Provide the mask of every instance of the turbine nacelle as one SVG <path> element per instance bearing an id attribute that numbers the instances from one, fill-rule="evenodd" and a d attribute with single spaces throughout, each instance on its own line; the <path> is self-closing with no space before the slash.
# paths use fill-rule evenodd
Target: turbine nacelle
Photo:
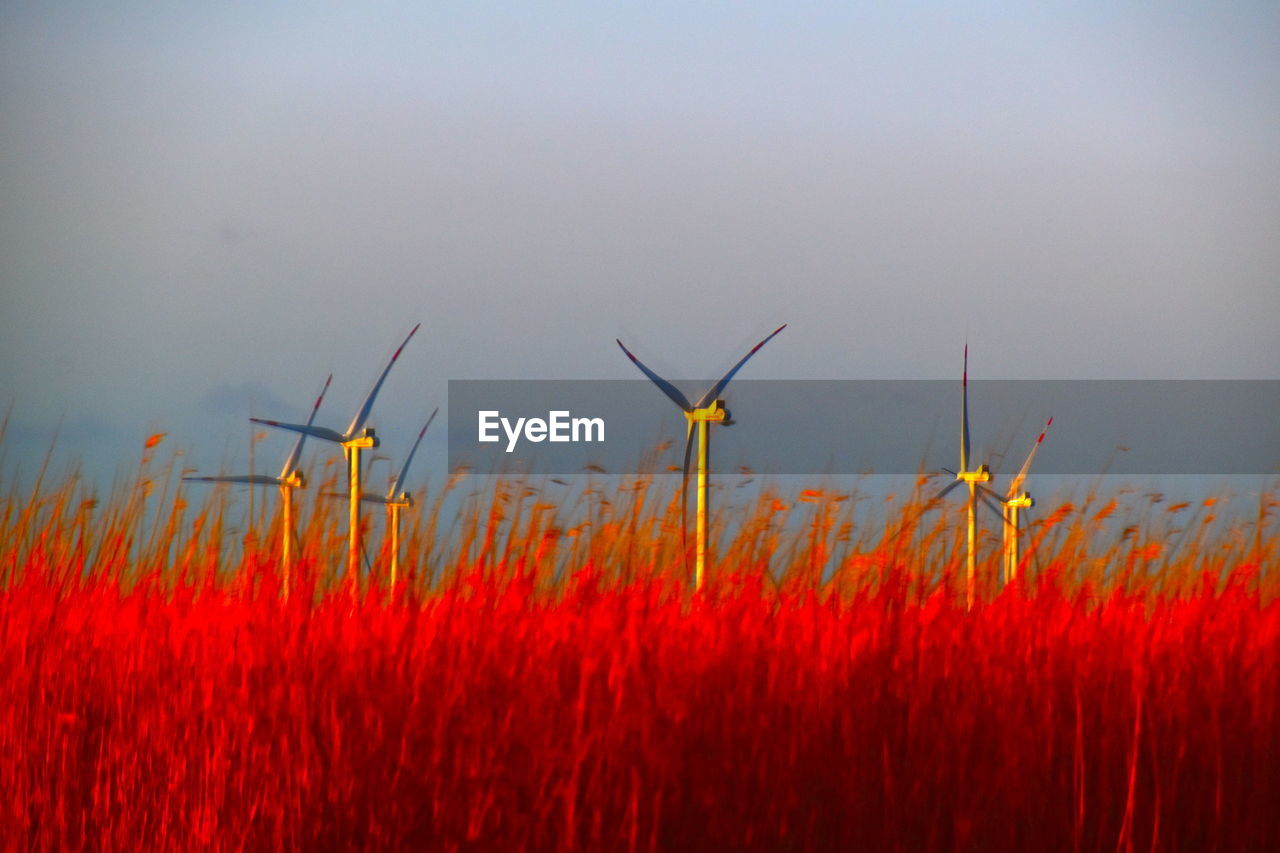
<path id="1" fill-rule="evenodd" d="M 991 475 L 989 465 L 982 463 L 976 470 L 970 471 L 960 471 L 956 473 L 956 480 L 961 482 L 970 483 L 983 483 L 991 481 Z"/>
<path id="2" fill-rule="evenodd" d="M 1022 509 L 1034 506 L 1034 501 L 1028 493 L 1024 492 L 1003 502 L 1005 506 L 1014 509 Z"/>
<path id="3" fill-rule="evenodd" d="M 341 442 L 344 448 L 366 449 L 379 447 L 380 443 L 373 428 L 365 427 L 354 437 Z"/>
<path id="4" fill-rule="evenodd" d="M 695 423 L 700 422 L 719 423 L 726 425 L 732 423 L 729 412 L 725 406 L 723 399 L 715 399 L 711 404 L 701 408 L 694 408 L 684 413 L 691 426 Z"/>

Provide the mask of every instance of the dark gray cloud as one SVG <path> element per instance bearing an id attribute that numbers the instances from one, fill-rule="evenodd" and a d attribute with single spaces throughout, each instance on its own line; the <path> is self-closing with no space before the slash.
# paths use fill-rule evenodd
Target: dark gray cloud
<path id="1" fill-rule="evenodd" d="M 299 401 L 287 402 L 262 383 L 255 381 L 246 381 L 238 383 L 222 383 L 208 389 L 200 398 L 198 408 L 202 413 L 215 414 L 282 418 L 293 417 L 301 408 Z"/>

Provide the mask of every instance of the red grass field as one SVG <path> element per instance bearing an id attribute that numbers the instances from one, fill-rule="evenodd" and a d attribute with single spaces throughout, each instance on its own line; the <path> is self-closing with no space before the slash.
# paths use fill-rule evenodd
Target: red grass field
<path id="1" fill-rule="evenodd" d="M 589 503 L 578 524 L 526 484 L 503 483 L 464 504 L 446 535 L 430 510 L 407 535 L 405 582 L 392 592 L 379 580 L 383 554 L 357 595 L 332 568 L 341 564 L 340 512 L 318 500 L 299 525 L 304 554 L 288 601 L 280 598 L 271 514 L 235 548 L 228 547 L 226 492 L 200 493 L 203 508 L 150 469 L 99 504 L 77 483 L 6 500 L 0 523 L 0 836 L 7 849 L 327 848 L 677 850 L 931 849 L 1266 850 L 1280 842 L 1280 613 L 1267 501 L 1257 511 L 1256 527 L 1211 520 L 1213 507 L 1166 507 L 1134 495 L 1058 506 L 1028 532 L 1038 549 L 1022 583 L 997 591 L 993 542 L 983 554 L 983 598 L 971 612 L 956 591 L 956 514 L 942 513 L 896 537 L 857 522 L 848 496 L 811 490 L 791 500 L 770 494 L 724 526 L 708 588 L 693 595 L 683 582 L 670 493 L 636 481 Z M 1106 534 L 1108 517 L 1128 512 L 1135 522 Z M 774 523 L 789 512 L 804 523 Z"/>

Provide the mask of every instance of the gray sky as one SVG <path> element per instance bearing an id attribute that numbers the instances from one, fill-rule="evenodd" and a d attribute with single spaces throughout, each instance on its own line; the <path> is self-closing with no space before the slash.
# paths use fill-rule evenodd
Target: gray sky
<path id="1" fill-rule="evenodd" d="M 242 463 L 250 415 L 302 418 L 326 372 L 336 376 L 319 422 L 342 428 L 395 344 L 417 320 L 424 323 L 374 409 L 385 451 L 398 459 L 452 378 L 635 378 L 614 337 L 669 376 L 717 375 L 780 321 L 792 324 L 742 375 L 754 378 L 945 378 L 955 375 L 967 333 L 973 374 L 989 378 L 1280 378 L 1280 8 L 1273 3 L 1160 4 L 1072 3 L 1029 9 L 998 4 L 712 4 L 656 3 L 458 4 L 5 2 L 0 19 L 0 406 L 14 405 L 8 464 L 63 425 L 59 447 L 95 466 L 134 461 L 148 432 L 165 429 L 203 471 Z M 278 468 L 290 441 L 276 435 L 260 446 L 260 469 Z"/>

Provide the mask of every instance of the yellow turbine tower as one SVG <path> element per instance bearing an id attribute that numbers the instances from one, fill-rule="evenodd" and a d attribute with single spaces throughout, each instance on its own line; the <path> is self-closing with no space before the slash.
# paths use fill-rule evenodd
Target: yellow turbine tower
<path id="1" fill-rule="evenodd" d="M 1005 522 L 1004 531 L 1003 571 L 1005 585 L 1016 580 L 1019 568 L 1019 537 L 1021 530 L 1021 521 L 1020 510 L 1027 509 L 1034 505 L 1032 498 L 1023 488 L 1031 464 L 1054 418 L 1050 417 L 1035 442 L 1018 474 L 1011 480 L 1006 496 L 1001 502 Z"/>
<path id="2" fill-rule="evenodd" d="M 420 327 L 418 323 L 409 333 L 394 353 L 356 413 L 346 431 L 342 432 L 309 424 L 291 424 L 272 420 L 253 418 L 254 422 L 273 427 L 297 432 L 342 445 L 347 464 L 349 507 L 349 535 L 347 561 L 347 570 L 353 594 L 359 590 L 359 556 L 361 552 L 360 526 L 361 476 L 361 451 L 379 446 L 374 429 L 365 427 L 375 399 L 392 367 L 409 341 Z"/>
<path id="3" fill-rule="evenodd" d="M 361 496 L 363 501 L 384 504 L 388 512 L 388 534 L 390 538 L 390 562 L 389 585 L 393 592 L 398 577 L 399 555 L 399 526 L 400 510 L 413 506 L 412 498 L 404 488 L 409 468 L 415 454 L 426 432 L 438 412 L 438 408 L 433 411 L 420 431 L 399 473 L 385 497 L 380 495 L 366 492 Z"/>
<path id="4" fill-rule="evenodd" d="M 755 346 L 694 404 L 676 387 L 648 368 L 617 339 L 618 345 L 633 363 L 673 401 L 682 409 L 687 421 L 686 441 L 684 454 L 681 505 L 682 537 L 684 533 L 684 520 L 687 514 L 688 476 L 694 433 L 697 429 L 698 456 L 697 467 L 697 504 L 694 587 L 700 590 L 704 581 L 708 536 L 708 511 L 707 488 L 709 437 L 709 424 L 718 423 L 727 426 L 733 423 L 723 401 L 719 397 L 729 382 L 748 360 L 770 340 L 785 328 L 783 324 Z"/>
<path id="5" fill-rule="evenodd" d="M 286 598 L 289 594 L 292 563 L 292 545 L 294 537 L 293 510 L 293 490 L 305 487 L 304 477 L 297 468 L 307 433 L 302 433 L 298 438 L 279 475 L 275 477 L 267 475 L 207 476 L 183 476 L 184 481 L 245 484 L 250 485 L 275 485 L 280 489 L 282 505 L 281 556 L 281 595 Z M 326 380 L 314 404 L 307 426 L 311 426 L 332 379 L 331 373 Z"/>
<path id="6" fill-rule="evenodd" d="M 942 498 L 960 484 L 964 484 L 968 489 L 967 516 L 966 594 L 967 607 L 972 608 L 975 598 L 976 588 L 976 511 L 979 489 L 987 490 L 981 485 L 991 480 L 989 466 L 984 463 L 970 470 L 970 439 L 967 390 L 967 363 L 968 347 L 966 342 L 964 353 L 964 366 L 962 376 L 962 398 L 960 452 L 960 465 L 958 471 L 944 470 L 953 475 L 956 479 L 933 498 L 934 502 Z"/>

